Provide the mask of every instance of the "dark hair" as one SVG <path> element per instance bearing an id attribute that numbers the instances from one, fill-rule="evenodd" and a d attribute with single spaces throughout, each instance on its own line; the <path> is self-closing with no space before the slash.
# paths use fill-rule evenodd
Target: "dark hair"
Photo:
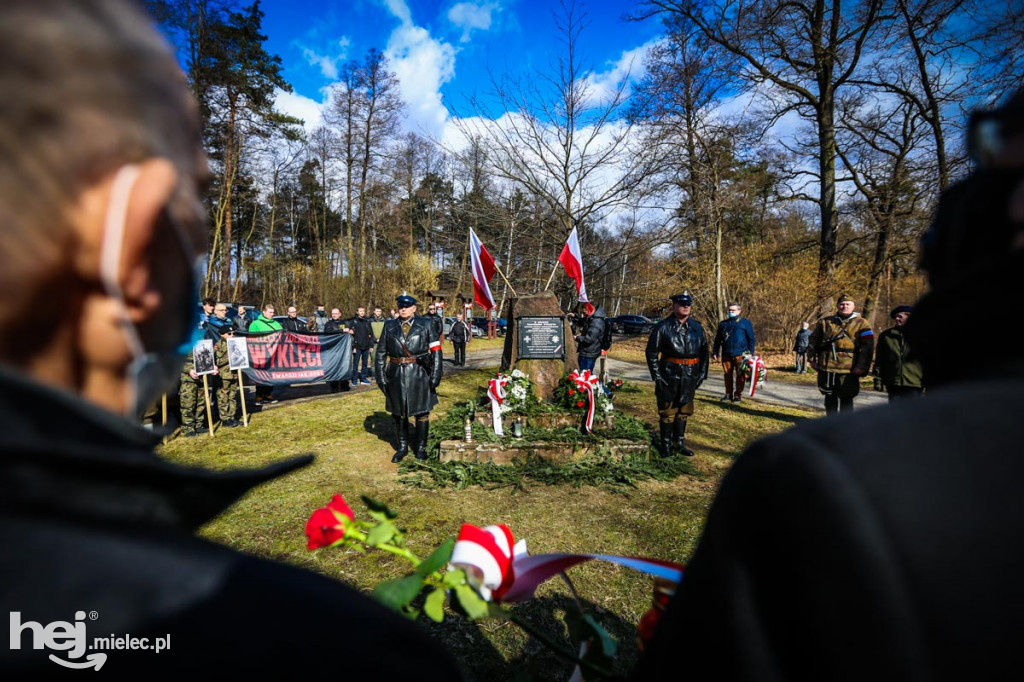
<path id="1" fill-rule="evenodd" d="M 216 299 L 212 297 L 207 297 L 203 299 L 203 305 L 216 305 Z"/>
<path id="2" fill-rule="evenodd" d="M 742 308 L 742 306 L 737 302 L 729 302 L 726 307 L 735 307 Z"/>

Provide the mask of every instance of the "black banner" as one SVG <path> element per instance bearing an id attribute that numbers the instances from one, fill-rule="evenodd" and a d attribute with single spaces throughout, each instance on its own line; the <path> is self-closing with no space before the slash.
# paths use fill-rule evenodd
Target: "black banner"
<path id="1" fill-rule="evenodd" d="M 352 335 L 346 333 L 334 334 L 302 334 L 286 331 L 264 334 L 236 334 L 246 339 L 250 367 L 243 370 L 247 378 L 256 384 L 271 385 L 285 385 L 326 381 L 341 381 L 350 379 L 352 367 Z"/>

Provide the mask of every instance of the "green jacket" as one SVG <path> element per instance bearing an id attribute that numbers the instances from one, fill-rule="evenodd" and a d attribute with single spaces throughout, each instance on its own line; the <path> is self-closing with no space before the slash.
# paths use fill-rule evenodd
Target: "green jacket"
<path id="1" fill-rule="evenodd" d="M 258 318 L 251 323 L 248 330 L 251 333 L 261 333 L 277 331 L 281 331 L 282 327 L 280 323 L 271 318 L 267 318 L 261 314 Z"/>
<path id="2" fill-rule="evenodd" d="M 915 359 L 909 359 L 910 349 L 902 330 L 896 326 L 882 332 L 878 339 L 873 372 L 874 376 L 879 377 L 887 389 L 891 387 L 908 387 L 919 388 L 923 387 L 923 374 L 921 364 Z"/>

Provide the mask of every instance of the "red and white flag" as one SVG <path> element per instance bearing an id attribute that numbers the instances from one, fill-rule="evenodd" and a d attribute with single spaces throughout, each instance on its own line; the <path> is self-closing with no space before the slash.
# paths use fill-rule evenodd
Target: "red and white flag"
<path id="1" fill-rule="evenodd" d="M 470 230 L 470 250 L 474 287 L 474 296 L 476 303 L 486 310 L 495 307 L 495 302 L 488 283 L 497 271 L 494 259 L 480 241 L 471 228 Z"/>
<path id="2" fill-rule="evenodd" d="M 588 315 L 595 311 L 587 296 L 584 279 L 582 257 L 577 234 L 577 230 L 574 226 L 558 259 L 563 266 L 568 276 L 575 280 L 578 293 L 578 301 L 584 303 Z"/>

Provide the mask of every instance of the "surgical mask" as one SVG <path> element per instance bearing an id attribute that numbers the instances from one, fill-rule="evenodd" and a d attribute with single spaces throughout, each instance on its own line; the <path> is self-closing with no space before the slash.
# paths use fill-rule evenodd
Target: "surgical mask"
<path id="1" fill-rule="evenodd" d="M 735 318 L 739 316 L 739 312 L 729 311 L 727 313 L 729 318 Z"/>
<path id="2" fill-rule="evenodd" d="M 131 321 L 124 294 L 119 282 L 119 272 L 126 226 L 126 216 L 131 190 L 141 171 L 137 165 L 125 165 L 117 173 L 113 181 L 106 214 L 101 252 L 100 276 L 107 294 L 119 303 L 123 314 L 122 328 L 133 356 L 126 375 L 129 391 L 125 417 L 134 418 L 141 414 L 166 390 L 171 386 L 179 374 L 184 356 L 191 351 L 197 341 L 205 336 L 205 331 L 199 327 L 199 310 L 195 303 L 198 298 L 198 285 L 205 257 L 201 257 L 191 264 L 192 249 L 181 225 L 166 210 L 174 235 L 173 239 L 182 249 L 183 271 L 187 271 L 190 290 L 180 303 L 182 309 L 174 312 L 182 321 L 190 320 L 189 324 L 182 324 L 182 335 L 170 349 L 153 351 L 145 348 L 138 329 Z M 166 253 L 165 257 L 174 258 L 176 254 Z"/>

